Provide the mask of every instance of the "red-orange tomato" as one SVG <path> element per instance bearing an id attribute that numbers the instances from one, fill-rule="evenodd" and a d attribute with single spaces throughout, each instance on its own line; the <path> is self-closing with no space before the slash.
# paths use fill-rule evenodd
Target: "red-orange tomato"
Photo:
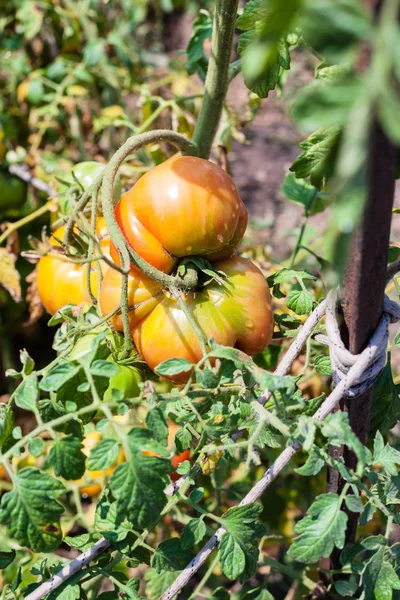
<path id="1" fill-rule="evenodd" d="M 183 462 L 187 460 L 190 460 L 190 450 L 188 449 L 172 457 L 171 461 L 172 467 L 176 468 Z M 170 473 L 170 479 L 174 482 L 178 480 L 181 476 L 177 471 L 173 471 L 175 472 Z"/>
<path id="2" fill-rule="evenodd" d="M 115 210 L 116 219 L 125 237 L 133 249 L 148 262 L 160 270 L 167 273 L 171 272 L 177 258 L 192 255 L 201 255 L 211 261 L 231 257 L 242 238 L 247 225 L 247 211 L 230 176 L 217 165 L 203 159 L 178 154 L 144 174 L 131 189 L 123 195 Z M 111 256 L 115 262 L 119 263 L 119 257 L 115 247 L 111 246 Z"/>
<path id="3" fill-rule="evenodd" d="M 222 286 L 214 282 L 195 292 L 182 296 L 188 308 L 201 328 L 207 339 L 213 338 L 217 344 L 235 347 L 250 355 L 258 354 L 268 345 L 272 337 L 274 323 L 268 284 L 258 268 L 248 260 L 236 256 L 215 264 L 216 269 L 223 271 L 227 276 Z M 163 361 L 174 358 L 185 358 L 195 365 L 202 357 L 202 350 L 198 339 L 184 312 L 177 301 L 156 282 L 142 274 L 138 273 L 129 277 L 128 294 L 130 324 L 136 348 L 153 371 Z M 119 305 L 121 292 L 121 275 L 115 269 L 109 269 L 104 277 L 99 298 L 103 314 L 109 313 Z M 121 331 L 123 327 L 121 314 L 117 313 L 112 319 L 114 327 Z M 181 373 L 172 379 L 183 382 L 188 379 L 188 373 Z"/>
<path id="4" fill-rule="evenodd" d="M 38 263 L 37 283 L 40 298 L 45 308 L 50 314 L 54 314 L 67 304 L 78 304 L 91 301 L 86 282 L 86 264 L 77 264 L 51 256 L 43 256 Z M 100 244 L 101 251 L 104 255 L 109 256 L 109 237 L 103 217 L 98 217 L 96 225 L 96 236 Z M 52 246 L 58 247 L 62 244 L 57 240 L 62 240 L 66 228 L 63 226 L 55 231 L 50 240 Z M 93 294 L 97 295 L 98 269 L 92 264 L 91 271 L 91 289 Z M 103 260 L 101 266 L 104 275 L 108 267 Z"/>

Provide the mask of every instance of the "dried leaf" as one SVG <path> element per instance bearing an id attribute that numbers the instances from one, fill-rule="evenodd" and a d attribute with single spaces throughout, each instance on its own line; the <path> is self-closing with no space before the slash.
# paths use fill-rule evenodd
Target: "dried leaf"
<path id="1" fill-rule="evenodd" d="M 29 315 L 29 319 L 23 324 L 26 326 L 31 325 L 39 320 L 42 316 L 44 312 L 43 306 L 41 302 L 38 290 L 37 279 L 37 268 L 35 268 L 26 278 L 27 283 L 29 283 L 26 294 L 26 302 L 28 303 Z"/>
<path id="2" fill-rule="evenodd" d="M 6 248 L 0 248 L 0 283 L 11 295 L 15 302 L 21 302 L 21 296 L 20 275 L 15 267 L 16 257 L 12 254 L 10 254 Z"/>

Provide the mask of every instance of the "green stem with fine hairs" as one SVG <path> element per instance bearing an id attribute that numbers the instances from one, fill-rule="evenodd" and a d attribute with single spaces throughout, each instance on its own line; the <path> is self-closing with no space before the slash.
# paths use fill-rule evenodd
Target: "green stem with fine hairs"
<path id="1" fill-rule="evenodd" d="M 188 270 L 189 277 L 185 280 L 168 275 L 158 270 L 142 258 L 128 245 L 118 224 L 115 216 L 113 202 L 113 191 L 115 178 L 121 164 L 129 155 L 150 143 L 165 141 L 171 143 L 190 154 L 195 154 L 195 146 L 181 134 L 166 130 L 155 130 L 129 138 L 121 148 L 116 152 L 104 171 L 102 190 L 102 201 L 103 213 L 111 240 L 118 250 L 123 271 L 121 291 L 121 309 L 123 325 L 124 341 L 123 356 L 128 357 L 133 347 L 129 318 L 128 289 L 128 276 L 130 269 L 131 261 L 148 276 L 160 283 L 165 287 L 175 290 L 181 287 L 187 290 L 194 289 L 197 283 L 197 273 Z"/>
<path id="2" fill-rule="evenodd" d="M 237 14 L 238 0 L 216 0 L 212 39 L 211 55 L 209 61 L 205 85 L 205 91 L 203 101 L 193 137 L 193 141 L 198 149 L 198 156 L 207 159 L 210 153 L 213 141 L 218 128 L 229 82 L 229 72 L 232 49 L 233 38 Z"/>

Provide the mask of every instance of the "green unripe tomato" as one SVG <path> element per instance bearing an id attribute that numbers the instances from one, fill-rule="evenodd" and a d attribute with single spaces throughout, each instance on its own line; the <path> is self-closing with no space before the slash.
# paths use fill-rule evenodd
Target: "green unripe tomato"
<path id="1" fill-rule="evenodd" d="M 0 211 L 4 211 L 22 206 L 26 200 L 27 196 L 27 184 L 20 179 L 11 175 L 7 172 L 0 170 Z"/>
<path id="2" fill-rule="evenodd" d="M 110 378 L 109 385 L 102 399 L 107 402 L 112 400 L 112 390 L 115 389 L 120 391 L 124 399 L 133 398 L 139 395 L 140 393 L 139 383 L 143 380 L 140 372 L 136 367 L 129 365 L 123 365 L 116 362 L 111 355 L 106 359 L 114 364 L 118 367 L 118 373 Z"/>
<path id="3" fill-rule="evenodd" d="M 74 175 L 70 174 L 64 179 L 73 183 L 77 180 L 85 191 L 89 188 L 96 178 L 105 168 L 107 165 L 93 161 L 84 161 L 73 166 L 71 171 Z M 117 176 L 115 180 L 114 189 L 114 203 L 118 202 L 121 196 L 121 182 L 119 177 Z"/>
<path id="4" fill-rule="evenodd" d="M 99 333 L 98 331 L 96 332 L 90 332 L 78 339 L 68 356 L 68 360 L 72 361 L 76 361 L 80 359 L 85 355 L 91 351 L 92 342 Z M 98 348 L 94 359 L 106 359 L 111 353 L 111 351 L 107 345 L 103 343 Z"/>

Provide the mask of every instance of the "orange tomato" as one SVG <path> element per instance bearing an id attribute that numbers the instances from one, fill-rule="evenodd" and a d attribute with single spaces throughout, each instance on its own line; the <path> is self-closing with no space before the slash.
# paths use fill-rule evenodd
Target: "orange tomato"
<path id="1" fill-rule="evenodd" d="M 116 219 L 129 244 L 139 255 L 152 265 L 167 273 L 171 272 L 177 258 L 192 255 L 201 255 L 211 261 L 231 257 L 242 238 L 247 225 L 247 211 L 230 176 L 218 166 L 204 159 L 186 156 L 182 156 L 178 154 L 144 174 L 131 189 L 123 195 L 115 210 Z M 115 263 L 119 262 L 118 252 L 111 243 L 111 255 Z"/>
<path id="2" fill-rule="evenodd" d="M 99 495 L 103 487 L 103 480 L 111 476 L 117 465 L 125 460 L 125 456 L 121 447 L 118 458 L 115 464 L 114 464 L 105 470 L 92 470 L 94 471 L 87 470 L 81 479 L 74 481 L 79 484 L 79 490 L 82 495 L 86 495 L 90 497 L 95 497 Z M 101 433 L 97 431 L 92 431 L 86 435 L 83 441 L 83 447 L 82 451 L 88 458 L 91 451 L 102 439 Z"/>
<path id="3" fill-rule="evenodd" d="M 54 314 L 67 304 L 79 304 L 83 302 L 91 302 L 86 283 L 86 264 L 77 264 L 51 256 L 43 256 L 40 260 L 38 266 L 37 280 L 39 295 L 44 307 L 50 314 Z M 98 217 L 96 225 L 96 236 L 104 255 L 109 256 L 109 239 L 104 217 Z M 63 226 L 56 230 L 50 240 L 52 246 L 56 248 L 62 246 L 59 240 L 63 238 L 65 227 Z M 97 295 L 98 269 L 92 264 L 91 271 L 91 289 L 93 294 Z M 100 266 L 104 274 L 108 266 L 102 261 Z"/>
<path id="4" fill-rule="evenodd" d="M 215 281 L 197 291 L 181 296 L 208 340 L 212 338 L 219 344 L 236 347 L 251 355 L 261 352 L 269 343 L 272 337 L 274 322 L 268 285 L 260 270 L 250 261 L 236 256 L 216 264 L 215 267 L 226 274 L 227 278 L 221 286 Z M 130 306 L 129 320 L 136 348 L 153 371 L 161 362 L 173 358 L 184 358 L 195 365 L 202 357 L 202 350 L 198 339 L 184 312 L 175 298 L 159 284 L 142 273 L 129 277 L 128 301 Z M 121 276 L 115 269 L 109 269 L 103 280 L 99 299 L 102 312 L 106 314 L 116 308 L 120 302 L 121 286 Z M 117 330 L 123 330 L 121 314 L 117 313 L 111 320 Z M 187 372 L 174 376 L 174 380 L 184 382 L 190 377 Z"/>
<path id="5" fill-rule="evenodd" d="M 177 468 L 180 464 L 186 460 L 190 460 L 190 450 L 188 449 L 172 457 L 171 461 L 172 467 Z M 178 480 L 181 476 L 177 471 L 173 471 L 175 472 L 170 473 L 170 479 L 174 482 Z"/>

